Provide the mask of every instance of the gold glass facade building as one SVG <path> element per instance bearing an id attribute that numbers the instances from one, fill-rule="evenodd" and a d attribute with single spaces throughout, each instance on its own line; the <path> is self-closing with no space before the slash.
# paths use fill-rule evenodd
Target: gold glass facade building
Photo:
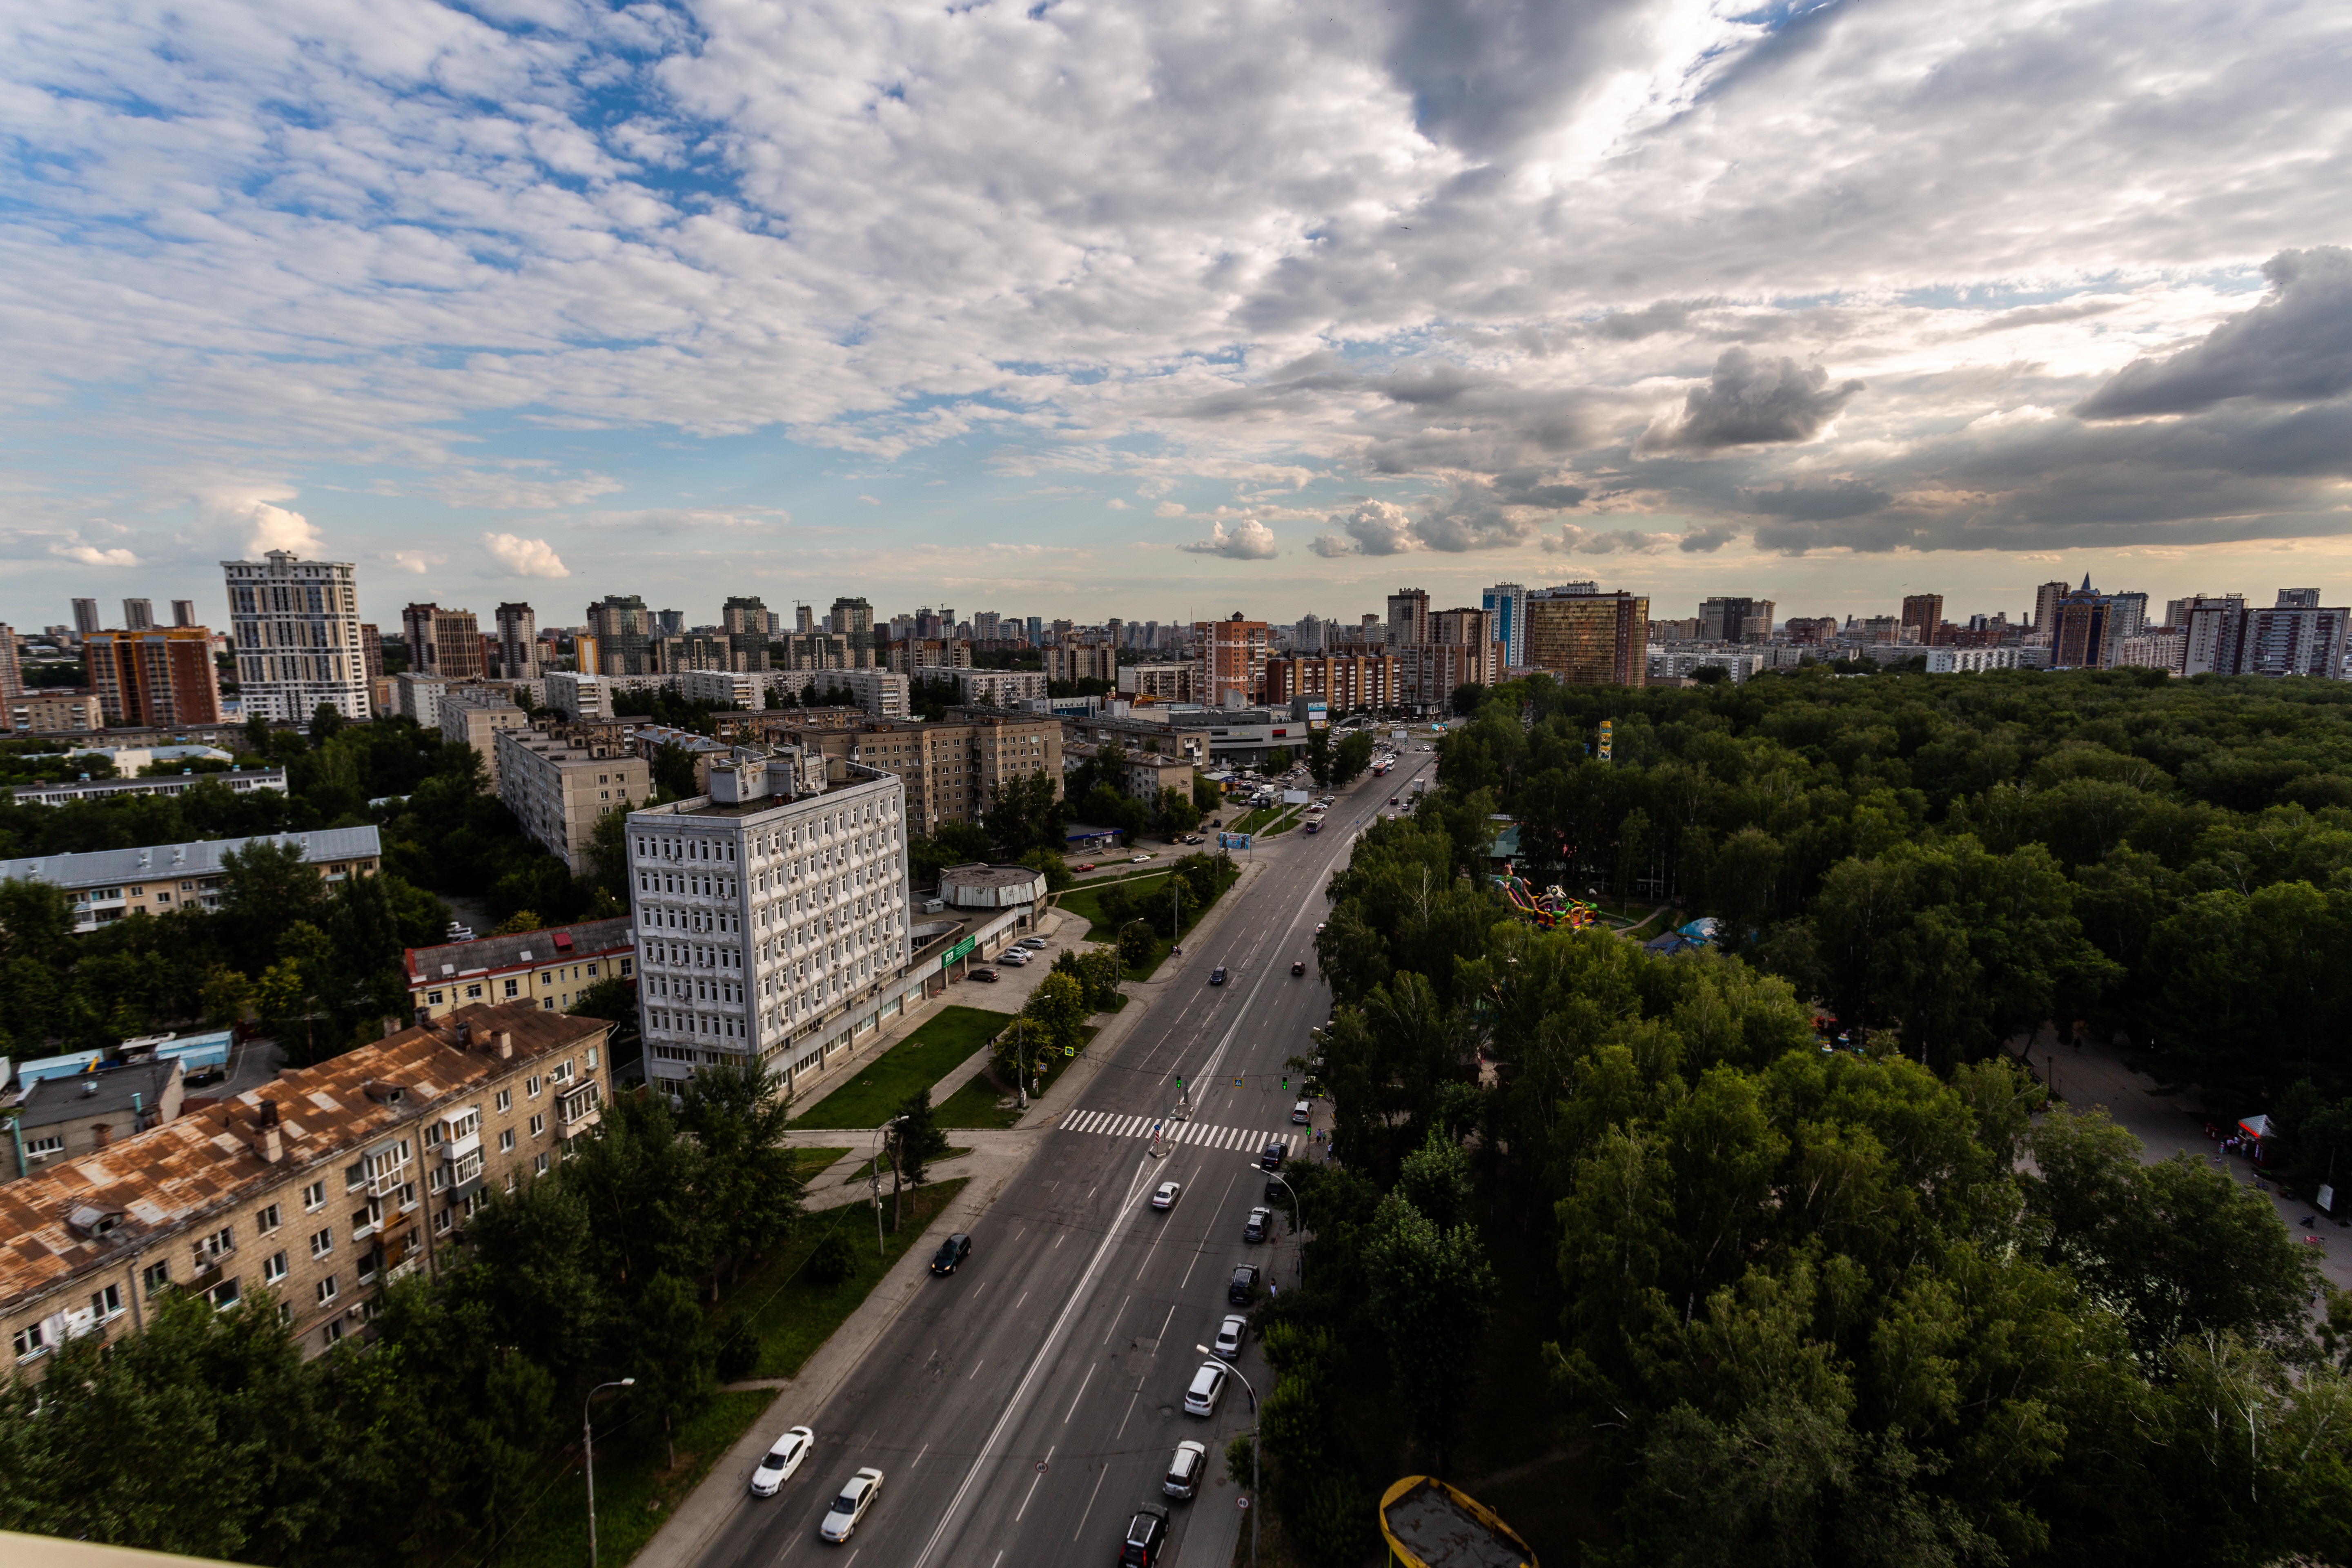
<path id="1" fill-rule="evenodd" d="M 1645 685 L 1648 598 L 1619 593 L 1529 597 L 1526 604 L 1525 657 L 1528 665 L 1548 672 L 1565 684 L 1610 684 L 1637 687 Z"/>

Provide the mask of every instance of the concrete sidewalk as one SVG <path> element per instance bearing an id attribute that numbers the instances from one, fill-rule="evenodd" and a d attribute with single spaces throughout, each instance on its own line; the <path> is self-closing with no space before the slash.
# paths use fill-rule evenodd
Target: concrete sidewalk
<path id="1" fill-rule="evenodd" d="M 2234 1178 L 2263 1192 L 2290 1232 L 2299 1238 L 2315 1237 L 2327 1281 L 2336 1289 L 2352 1289 L 2352 1236 L 2315 1211 L 2308 1202 L 2284 1198 L 2269 1177 L 2242 1155 L 2219 1156 L 2218 1142 L 2204 1134 L 2210 1117 L 2189 1097 L 2165 1095 L 2155 1080 L 2128 1068 L 2126 1050 L 2113 1044 L 2087 1043 L 2078 1047 L 2061 1038 L 2055 1025 L 2045 1025 L 2030 1047 L 2030 1069 L 2047 1084 L 2054 1075 L 2055 1096 L 2077 1111 L 2099 1106 L 2140 1141 L 2142 1162 L 2151 1164 L 2184 1152 L 2226 1168 Z M 2338 1186 L 2352 1192 L 2352 1171 Z M 2023 1042 L 2012 1039 L 2012 1055 Z"/>

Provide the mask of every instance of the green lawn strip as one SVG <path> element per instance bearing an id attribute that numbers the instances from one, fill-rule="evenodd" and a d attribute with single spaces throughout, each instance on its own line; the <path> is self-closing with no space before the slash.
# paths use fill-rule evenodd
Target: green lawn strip
<path id="1" fill-rule="evenodd" d="M 1116 939 L 1116 930 L 1105 918 L 1097 894 L 1088 888 L 1081 887 L 1062 895 L 1060 907 L 1066 911 L 1081 916 L 1089 921 L 1089 928 L 1080 941 L 1108 943 Z M 1150 893 L 1162 889 L 1171 872 L 1164 869 L 1129 880 L 1134 884 L 1129 890 L 1139 901 L 1148 901 Z"/>
<path id="2" fill-rule="evenodd" d="M 904 1226 L 890 1230 L 891 1203 L 887 1179 L 884 1184 L 882 1252 L 876 1255 L 873 1209 L 856 1203 L 814 1215 L 796 1227 L 791 1241 L 751 1270 L 713 1310 L 713 1321 L 721 1321 L 739 1306 L 750 1311 L 761 1347 L 755 1376 L 793 1377 L 836 1328 L 853 1312 L 930 1222 L 964 1186 L 969 1178 L 956 1178 L 906 1192 Z M 838 1286 L 824 1287 L 800 1277 L 802 1264 L 824 1237 L 838 1226 L 856 1243 L 856 1269 Z"/>
<path id="3" fill-rule="evenodd" d="M 1298 826 L 1307 807 L 1295 805 L 1287 810 L 1282 819 L 1264 830 L 1265 836 L 1271 837 L 1284 833 Z"/>
<path id="4" fill-rule="evenodd" d="M 1155 934 L 1150 956 L 1143 964 L 1129 966 L 1125 971 L 1125 977 L 1130 980 L 1147 981 L 1152 978 L 1160 965 L 1170 956 L 1174 943 L 1164 937 Z M 1218 900 L 1213 900 L 1209 904 L 1194 910 L 1188 910 L 1183 929 L 1188 935 Z M 1227 889 L 1219 890 L 1218 900 L 1230 889 L 1230 883 Z"/>
<path id="5" fill-rule="evenodd" d="M 805 1181 L 814 1178 L 827 1167 L 850 1151 L 849 1146 L 825 1146 L 822 1147 L 796 1147 L 792 1152 L 794 1173 Z"/>
<path id="6" fill-rule="evenodd" d="M 845 1185 L 869 1181 L 870 1165 L 861 1163 L 854 1167 L 851 1174 L 845 1178 L 841 1184 Z M 972 1150 L 969 1147 L 950 1146 L 938 1156 L 933 1164 L 970 1154 Z M 879 1167 L 885 1178 L 888 1173 L 887 1158 Z"/>
<path id="7" fill-rule="evenodd" d="M 853 1079 L 792 1121 L 793 1127 L 810 1129 L 868 1129 L 881 1125 L 915 1090 L 932 1087 L 1008 1023 L 1013 1015 L 952 1005 L 924 1023 L 918 1030 L 872 1061 Z"/>
<path id="8" fill-rule="evenodd" d="M 990 1129 L 1009 1129 L 1017 1123 L 1021 1112 L 1016 1109 L 998 1105 L 1007 1094 L 997 1086 L 988 1070 L 982 1070 L 935 1109 L 934 1122 L 940 1128 L 956 1130 Z"/>
<path id="9" fill-rule="evenodd" d="M 773 1400 L 773 1392 L 761 1390 L 717 1394 L 674 1433 L 678 1465 L 672 1469 L 659 1419 L 649 1415 L 630 1418 L 617 1402 L 600 1401 L 596 1441 L 597 1535 L 600 1561 L 628 1562 Z M 575 1456 L 562 1476 L 508 1521 L 508 1539 L 492 1559 L 502 1568 L 576 1568 L 587 1556 L 585 1478 Z"/>

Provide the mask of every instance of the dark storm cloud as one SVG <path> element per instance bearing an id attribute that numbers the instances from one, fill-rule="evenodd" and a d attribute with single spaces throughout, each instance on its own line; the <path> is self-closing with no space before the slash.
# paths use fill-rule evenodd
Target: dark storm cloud
<path id="1" fill-rule="evenodd" d="M 1741 510 L 1805 521 L 1828 521 L 1855 517 L 1880 510 L 1894 498 L 1888 492 L 1859 480 L 1841 479 L 1823 486 L 1801 487 L 1787 480 L 1777 489 L 1743 489 L 1738 493 Z"/>
<path id="2" fill-rule="evenodd" d="M 1743 446 L 1800 442 L 1812 439 L 1864 386 L 1858 379 L 1830 385 L 1824 368 L 1801 366 L 1793 358 L 1759 359 L 1742 346 L 1722 352 L 1707 384 L 1687 393 L 1682 417 L 1671 425 L 1644 435 L 1637 449 L 1645 452 L 1706 452 Z"/>
<path id="3" fill-rule="evenodd" d="M 2334 398 L 2352 389 L 2352 251 L 2333 246 L 2280 252 L 2263 267 L 2273 290 L 2263 302 L 2219 325 L 2197 343 L 2165 357 L 2136 360 L 2074 410 L 2086 420 L 2194 413 L 2237 396 L 2274 403 L 2306 403 Z"/>

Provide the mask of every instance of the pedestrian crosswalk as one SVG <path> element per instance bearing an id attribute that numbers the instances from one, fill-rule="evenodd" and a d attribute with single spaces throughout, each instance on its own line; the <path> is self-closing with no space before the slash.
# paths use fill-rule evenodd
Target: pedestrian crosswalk
<path id="1" fill-rule="evenodd" d="M 1118 1138 L 1150 1138 L 1156 1123 L 1161 1125 L 1167 1141 L 1172 1144 L 1189 1144 L 1210 1148 L 1260 1152 L 1270 1142 L 1281 1142 L 1290 1154 L 1299 1152 L 1306 1131 L 1296 1127 L 1274 1132 L 1188 1121 L 1168 1121 L 1164 1117 L 1097 1110 L 1073 1111 L 1059 1126 L 1059 1130 Z"/>

